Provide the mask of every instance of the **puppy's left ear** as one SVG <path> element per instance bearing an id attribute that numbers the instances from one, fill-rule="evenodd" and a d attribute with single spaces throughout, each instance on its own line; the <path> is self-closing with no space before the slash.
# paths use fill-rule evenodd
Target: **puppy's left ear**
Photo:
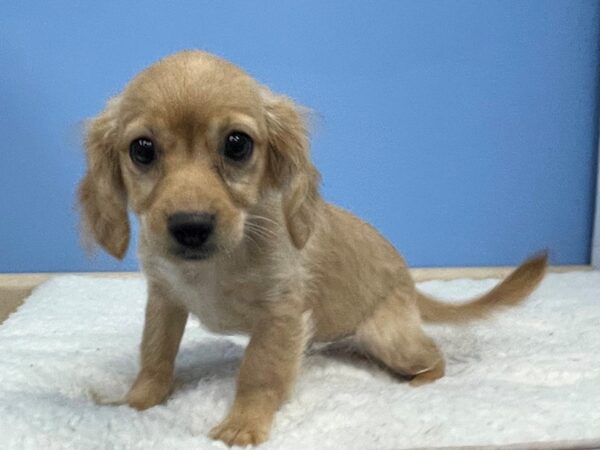
<path id="1" fill-rule="evenodd" d="M 300 107 L 287 97 L 276 95 L 265 89 L 263 96 L 265 102 L 266 118 L 269 138 L 268 169 L 269 179 L 276 189 L 280 189 L 282 193 L 282 206 L 287 229 L 295 247 L 299 249 L 303 248 L 313 231 L 318 212 L 320 197 L 318 189 L 320 180 L 320 176 L 310 159 L 310 150 L 309 135 L 305 118 L 305 114 Z"/>

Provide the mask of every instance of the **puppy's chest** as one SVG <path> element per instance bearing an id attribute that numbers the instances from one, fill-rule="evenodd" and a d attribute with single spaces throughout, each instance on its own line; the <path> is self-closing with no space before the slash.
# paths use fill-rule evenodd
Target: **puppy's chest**
<path id="1" fill-rule="evenodd" d="M 260 300 L 265 294 L 258 288 L 256 282 L 252 282 L 243 276 L 227 276 L 219 275 L 216 270 L 208 270 L 200 274 L 188 274 L 181 272 L 175 272 L 170 274 L 168 282 L 177 301 L 183 304 L 191 314 L 195 315 L 205 327 L 214 332 L 223 333 L 249 333 L 260 311 Z"/>

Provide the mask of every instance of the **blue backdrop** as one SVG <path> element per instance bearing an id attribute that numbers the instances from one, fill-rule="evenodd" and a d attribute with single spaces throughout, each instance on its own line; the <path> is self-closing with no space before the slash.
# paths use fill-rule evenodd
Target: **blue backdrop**
<path id="1" fill-rule="evenodd" d="M 102 254 L 90 260 L 80 248 L 73 194 L 84 167 L 79 135 L 81 120 L 97 113 L 108 97 L 118 92 L 133 75 L 162 56 L 181 49 L 199 48 L 214 52 L 242 66 L 261 81 L 314 109 L 319 114 L 313 141 L 314 157 L 324 177 L 324 197 L 357 213 L 378 227 L 401 251 L 412 266 L 487 265 L 513 264 L 539 248 L 550 248 L 554 264 L 588 263 L 594 200 L 598 113 L 599 3 L 595 1 L 295 1 L 160 1 L 43 2 L 22 0 L 0 4 L 0 271 L 132 270 L 137 267 L 134 248 L 121 264 Z"/>

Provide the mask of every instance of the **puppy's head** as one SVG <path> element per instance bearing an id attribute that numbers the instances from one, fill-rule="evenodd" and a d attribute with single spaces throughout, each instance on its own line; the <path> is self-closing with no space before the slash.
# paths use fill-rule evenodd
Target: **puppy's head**
<path id="1" fill-rule="evenodd" d="M 127 250 L 130 231 L 127 212 L 129 208 L 140 217 L 141 238 L 152 251 L 175 258 L 204 259 L 220 252 L 233 250 L 243 239 L 248 213 L 259 204 L 267 192 L 280 191 L 282 216 L 295 248 L 303 248 L 312 231 L 318 192 L 318 174 L 309 158 L 309 143 L 305 122 L 297 106 L 289 99 L 273 94 L 235 66 L 204 52 L 182 52 L 169 57 L 148 68 L 131 81 L 121 94 L 109 101 L 104 111 L 90 122 L 86 135 L 87 172 L 78 190 L 85 227 L 93 239 L 115 257 L 122 258 Z"/>

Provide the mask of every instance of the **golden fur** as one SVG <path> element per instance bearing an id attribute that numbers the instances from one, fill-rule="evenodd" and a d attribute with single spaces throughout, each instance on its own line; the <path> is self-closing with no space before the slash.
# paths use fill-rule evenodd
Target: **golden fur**
<path id="1" fill-rule="evenodd" d="M 412 378 L 414 386 L 443 376 L 444 364 L 442 354 L 421 326 L 421 321 L 458 322 L 483 317 L 496 308 L 519 303 L 539 284 L 546 268 L 545 254 L 528 260 L 489 294 L 460 306 L 443 304 L 418 292 L 401 256 L 375 229 L 349 213 L 325 202 L 318 193 L 319 175 L 309 157 L 309 139 L 302 111 L 292 100 L 272 93 L 238 68 L 210 54 L 194 51 L 173 54 L 142 72 L 90 122 L 86 142 L 88 169 L 78 191 L 85 226 L 92 238 L 114 256 L 121 259 L 127 250 L 130 230 L 127 213 L 131 209 L 140 220 L 139 257 L 148 282 L 149 293 L 141 351 L 141 369 L 126 399 L 131 406 L 143 410 L 164 401 L 171 388 L 175 358 L 189 312 L 197 316 L 209 330 L 225 333 L 247 333 L 251 338 L 239 371 L 236 397 L 229 414 L 210 434 L 231 445 L 258 444 L 268 438 L 274 414 L 291 391 L 307 343 L 349 338 L 395 373 Z M 206 260 L 186 260 L 172 253 L 166 218 L 179 211 L 209 212 L 218 217 L 214 237 L 218 251 Z M 218 152 L 225 135 L 233 130 L 242 131 L 254 139 L 254 155 L 244 164 L 231 164 Z M 143 171 L 132 162 L 127 151 L 131 141 L 141 136 L 151 137 L 160 149 L 155 166 Z"/>

